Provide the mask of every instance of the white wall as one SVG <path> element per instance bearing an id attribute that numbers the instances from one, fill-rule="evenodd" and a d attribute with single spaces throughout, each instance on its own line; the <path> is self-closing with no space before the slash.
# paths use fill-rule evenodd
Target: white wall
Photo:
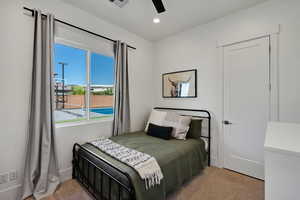
<path id="1" fill-rule="evenodd" d="M 56 17 L 112 38 L 125 41 L 138 49 L 134 51 L 130 51 L 130 88 L 132 119 L 132 130 L 138 130 L 142 128 L 149 112 L 153 105 L 152 90 L 151 84 L 152 80 L 153 44 L 136 35 L 93 16 L 81 10 L 56 0 L 5 0 L 0 3 L 0 89 L 0 131 L 1 135 L 0 144 L 0 174 L 8 172 L 12 170 L 17 170 L 18 174 L 18 180 L 12 183 L 0 185 L 0 198 L 5 200 L 14 199 L 12 194 L 15 194 L 21 180 L 21 171 L 24 160 L 25 152 L 26 130 L 28 118 L 29 99 L 31 78 L 32 60 L 33 28 L 33 19 L 25 15 L 22 7 L 37 8 L 54 13 Z M 56 134 L 59 159 L 59 167 L 61 172 L 64 177 L 70 176 L 71 168 L 71 157 L 72 145 L 76 142 L 82 142 L 96 137 L 102 135 L 107 135 L 111 133 L 111 121 L 99 123 L 94 123 L 83 126 L 58 128 Z"/>
<path id="2" fill-rule="evenodd" d="M 300 0 L 274 0 L 234 14 L 165 39 L 156 43 L 153 55 L 153 45 L 147 41 L 125 30 L 94 17 L 85 12 L 56 0 L 4 0 L 0 5 L 0 86 L 0 130 L 1 135 L 0 144 L 0 174 L 14 169 L 18 170 L 19 177 L 17 182 L 0 186 L 0 199 L 11 199 L 10 192 L 16 192 L 8 188 L 17 186 L 20 182 L 20 172 L 24 159 L 26 128 L 28 117 L 28 108 L 30 88 L 33 27 L 33 19 L 23 14 L 22 6 L 35 7 L 55 13 L 57 17 L 104 35 L 125 41 L 136 47 L 137 51 L 131 51 L 131 66 L 130 75 L 135 78 L 130 81 L 132 104 L 133 130 L 141 129 L 148 112 L 153 105 L 169 106 L 191 108 L 205 108 L 211 111 L 213 115 L 213 135 L 214 139 L 213 152 L 213 160 L 216 165 L 218 158 L 217 144 L 221 131 L 222 109 L 222 69 L 219 63 L 217 41 L 229 38 L 237 38 L 264 30 L 271 25 L 281 24 L 281 31 L 279 39 L 280 97 L 280 119 L 283 121 L 300 122 L 300 99 L 298 77 L 300 73 L 299 61 L 300 43 L 299 37 L 300 33 Z M 65 176 L 70 173 L 71 148 L 74 142 L 84 141 L 110 132 L 111 128 L 111 122 L 104 122 L 100 124 L 92 124 L 80 127 L 67 127 L 58 129 L 57 134 L 60 170 Z M 177 100 L 170 99 L 166 100 L 161 98 L 161 73 L 190 68 L 198 68 L 198 92 L 199 96 L 197 99 Z"/>
<path id="3" fill-rule="evenodd" d="M 260 33 L 273 26 L 280 24 L 281 28 L 279 38 L 279 88 L 280 92 L 279 101 L 279 113 L 281 121 L 300 122 L 300 86 L 299 82 L 300 66 L 299 54 L 300 50 L 300 42 L 299 38 L 300 32 L 300 1 L 296 0 L 274 0 L 233 14 L 204 25 L 200 26 L 194 28 L 159 41 L 155 45 L 154 83 L 156 83 L 156 97 L 155 104 L 163 106 L 169 106 L 189 108 L 208 109 L 213 113 L 213 141 L 212 158 L 215 165 L 219 157 L 218 146 L 218 140 L 222 131 L 222 91 L 223 86 L 222 82 L 223 74 L 216 42 L 220 41 L 236 39 L 237 41 L 241 38 L 258 33 Z M 187 69 L 198 68 L 198 98 L 194 99 L 179 100 L 165 99 L 161 98 L 161 73 Z"/>

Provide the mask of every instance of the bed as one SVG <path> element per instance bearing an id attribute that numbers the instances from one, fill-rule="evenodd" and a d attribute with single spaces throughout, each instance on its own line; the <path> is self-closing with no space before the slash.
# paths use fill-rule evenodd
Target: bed
<path id="1" fill-rule="evenodd" d="M 182 112 L 182 115 L 190 115 L 194 118 L 201 118 L 207 120 L 207 132 L 197 139 L 188 139 L 184 141 L 175 139 L 165 140 L 147 135 L 144 131 L 129 133 L 121 136 L 111 137 L 110 139 L 117 143 L 125 146 L 148 154 L 155 157 L 162 170 L 164 177 L 161 183 L 153 188 L 147 190 L 142 180 L 134 169 L 111 157 L 98 149 L 92 145 L 88 143 L 81 145 L 75 144 L 73 148 L 73 178 L 83 185 L 87 190 L 95 199 L 130 200 L 138 199 L 139 200 L 161 200 L 165 199 L 167 195 L 177 190 L 186 182 L 190 180 L 201 172 L 206 165 L 210 165 L 210 124 L 211 117 L 209 112 L 205 110 L 179 109 L 173 108 L 164 108 L 158 107 L 154 109 L 169 110 L 174 110 Z"/>

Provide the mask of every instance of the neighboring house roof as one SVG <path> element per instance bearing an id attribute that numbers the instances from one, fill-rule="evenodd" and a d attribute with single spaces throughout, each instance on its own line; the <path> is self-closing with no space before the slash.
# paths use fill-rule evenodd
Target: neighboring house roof
<path id="1" fill-rule="evenodd" d="M 112 85 L 90 85 L 90 87 L 97 88 L 111 88 L 114 86 Z"/>

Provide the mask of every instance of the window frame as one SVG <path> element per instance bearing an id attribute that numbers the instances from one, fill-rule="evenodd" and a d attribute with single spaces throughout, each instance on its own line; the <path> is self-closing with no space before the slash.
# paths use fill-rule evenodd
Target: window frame
<path id="1" fill-rule="evenodd" d="M 85 94 L 86 108 L 85 114 L 86 112 L 86 119 L 73 122 L 55 123 L 56 128 L 67 127 L 83 125 L 91 124 L 108 122 L 112 122 L 113 120 L 114 112 L 112 116 L 112 117 L 101 119 L 91 119 L 90 114 L 90 109 L 91 101 L 90 103 L 91 90 L 91 86 L 90 88 L 91 82 L 90 78 L 91 76 L 91 65 L 90 67 L 91 61 L 91 54 L 94 53 L 106 56 L 112 56 L 110 55 L 103 54 L 100 49 L 95 48 L 91 47 L 88 46 L 78 42 L 76 42 L 59 37 L 55 37 L 54 40 L 54 44 L 59 44 L 83 50 L 87 52 L 86 59 L 86 92 Z M 115 82 L 112 84 L 115 85 Z"/>

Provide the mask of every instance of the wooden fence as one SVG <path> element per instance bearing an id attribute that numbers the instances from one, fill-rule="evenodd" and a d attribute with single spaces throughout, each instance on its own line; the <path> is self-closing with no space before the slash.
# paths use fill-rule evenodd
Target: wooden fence
<path id="1" fill-rule="evenodd" d="M 91 95 L 90 98 L 90 106 L 91 108 L 108 107 L 113 107 L 114 96 L 96 95 Z M 86 107 L 86 100 L 85 95 L 69 95 L 65 96 L 65 106 L 64 104 L 65 109 L 69 109 L 82 108 Z M 59 108 L 63 107 L 62 106 L 62 103 L 59 103 Z"/>

